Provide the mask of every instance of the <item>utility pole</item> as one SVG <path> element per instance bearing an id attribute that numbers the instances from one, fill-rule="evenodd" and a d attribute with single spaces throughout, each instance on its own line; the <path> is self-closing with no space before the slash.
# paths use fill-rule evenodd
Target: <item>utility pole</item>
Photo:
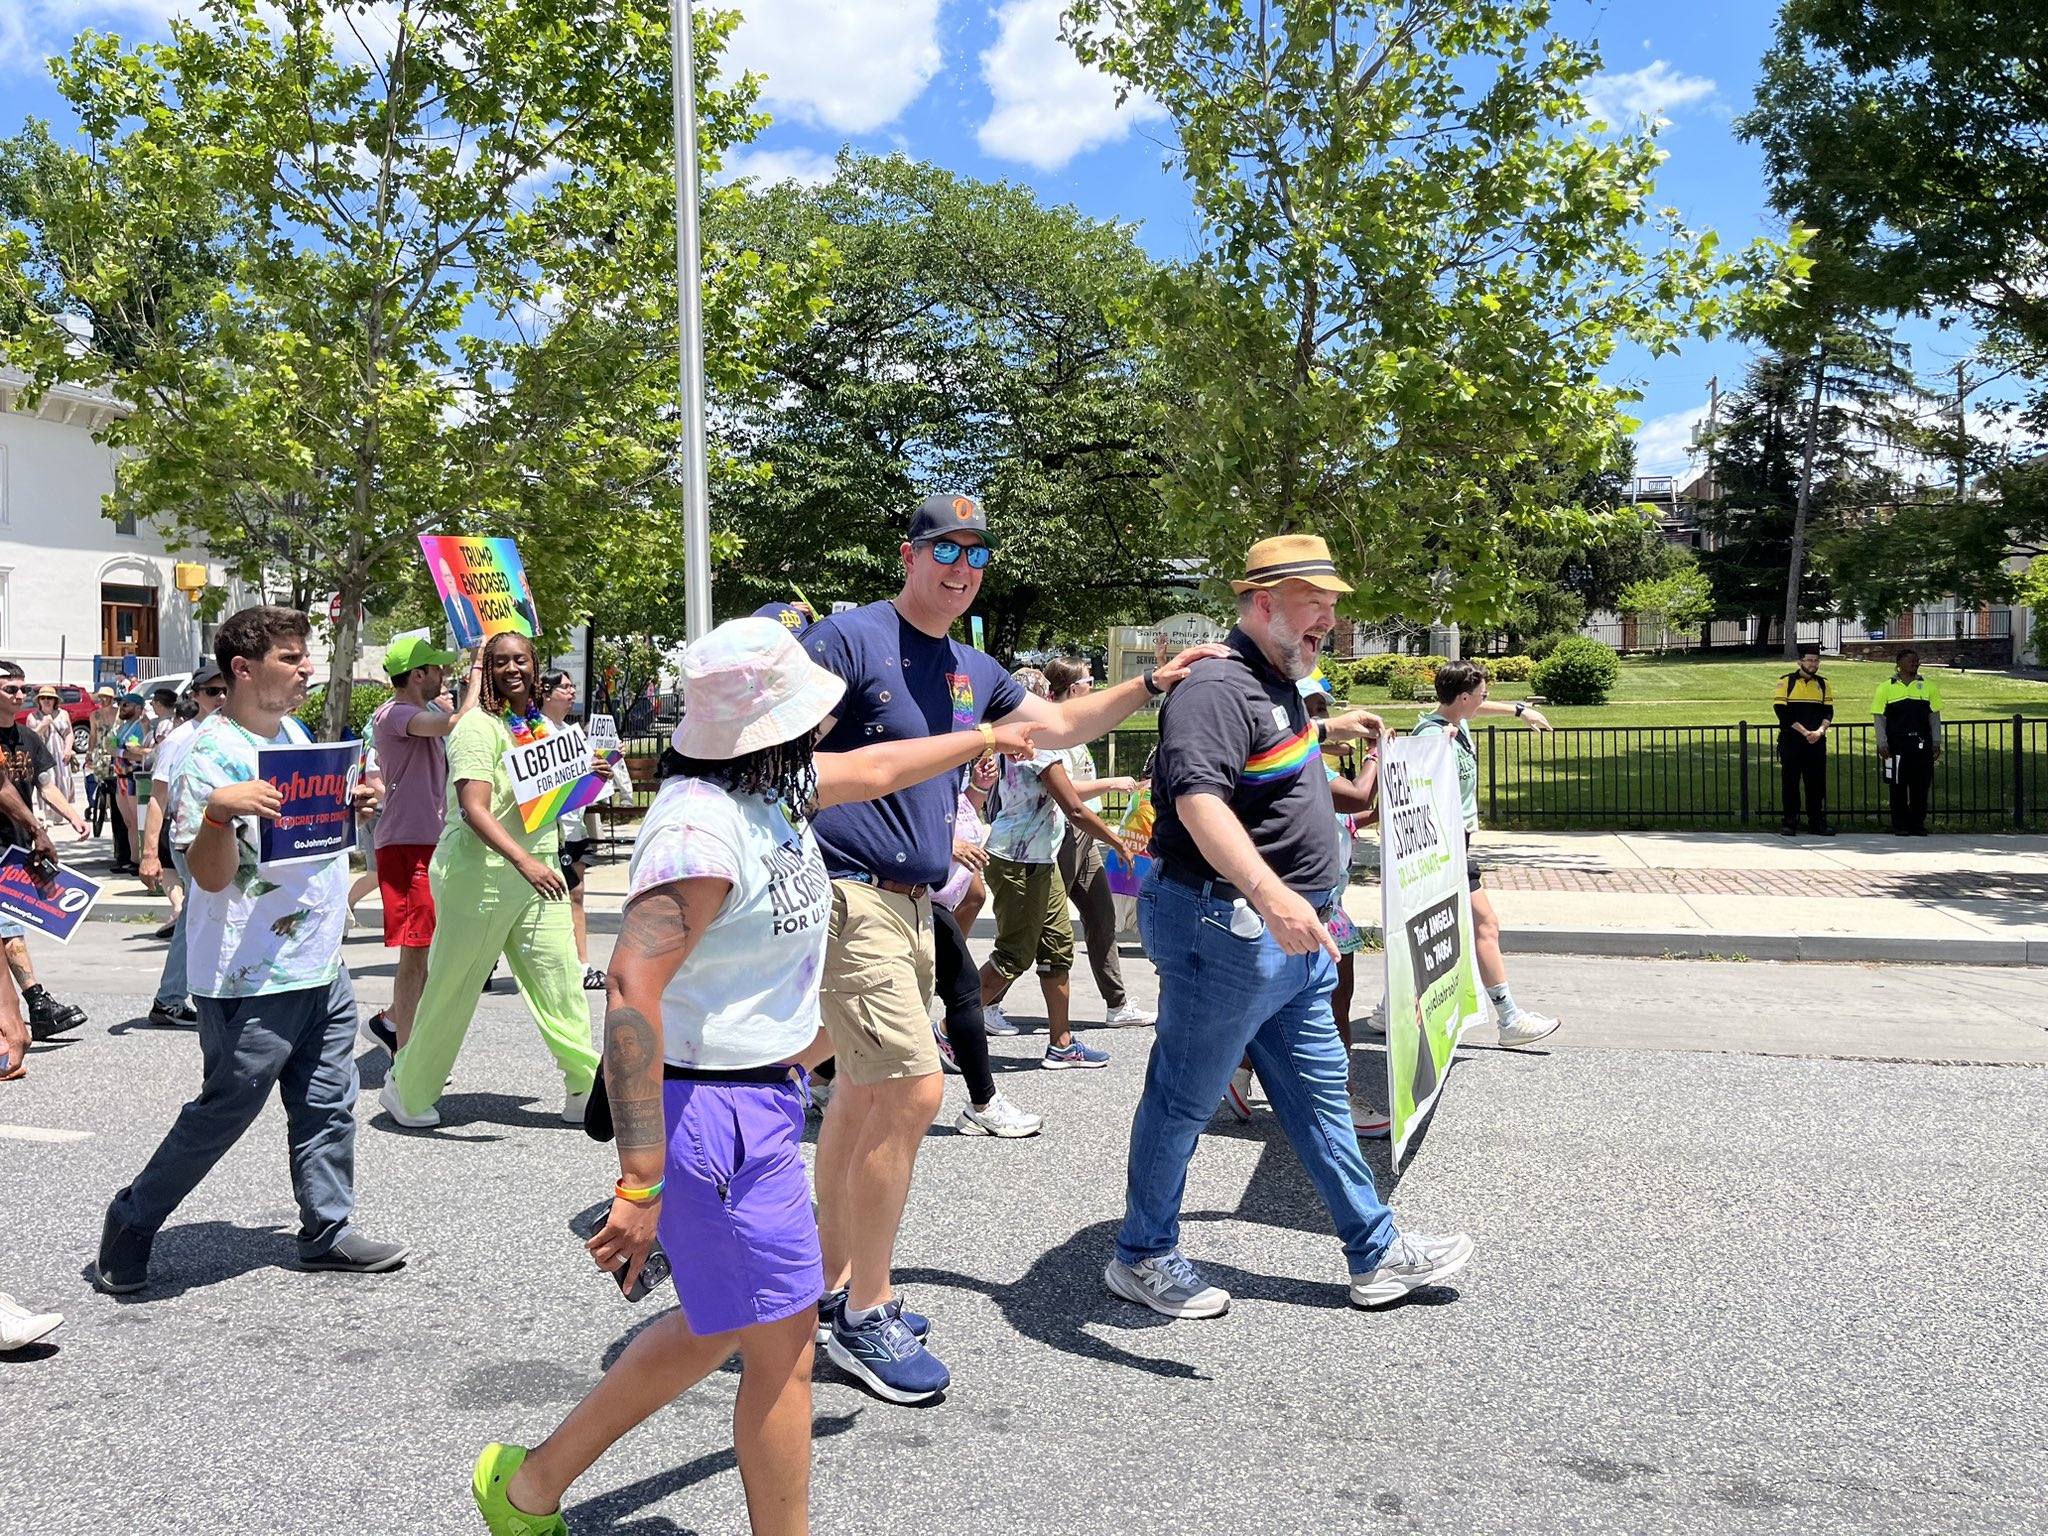
<path id="1" fill-rule="evenodd" d="M 1966 495 L 1967 463 L 1969 445 L 1966 424 L 1966 400 L 1969 389 L 1966 379 L 1967 359 L 1957 361 L 1954 371 L 1956 378 L 1955 403 L 1955 456 L 1953 466 L 1955 481 L 1954 499 L 1959 505 Z"/>
<path id="2" fill-rule="evenodd" d="M 712 614 L 704 387 L 702 293 L 697 140 L 691 0 L 670 0 L 675 168 L 676 263 L 679 294 L 680 409 L 679 472 L 682 493 L 685 564 L 685 633 L 693 641 L 709 631 Z"/>
<path id="3" fill-rule="evenodd" d="M 1718 406 L 1719 398 L 1718 375 L 1711 377 L 1708 383 L 1709 403 L 1709 413 L 1705 447 L 1706 451 L 1706 488 L 1709 495 L 1718 496 L 1718 488 L 1715 478 L 1714 451 L 1718 422 Z"/>
<path id="4" fill-rule="evenodd" d="M 1783 626 L 1783 653 L 1787 659 L 1797 660 L 1797 628 L 1806 540 L 1819 431 L 1819 418 L 1823 403 L 1829 360 L 1825 343 L 1816 343 L 1813 361 L 1814 377 L 1808 412 L 1801 471 L 1797 490 L 1794 525 L 1792 532 Z"/>

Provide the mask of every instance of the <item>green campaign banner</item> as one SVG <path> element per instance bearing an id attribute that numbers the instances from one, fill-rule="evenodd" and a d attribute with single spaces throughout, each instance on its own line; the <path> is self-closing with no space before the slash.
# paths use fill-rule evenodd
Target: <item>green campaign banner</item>
<path id="1" fill-rule="evenodd" d="M 1388 1072 L 1395 1163 L 1435 1102 L 1462 1033 L 1482 1020 L 1484 1009 L 1476 962 L 1457 769 L 1449 736 L 1435 735 L 1392 739 L 1382 746 L 1380 781 L 1382 876 Z"/>

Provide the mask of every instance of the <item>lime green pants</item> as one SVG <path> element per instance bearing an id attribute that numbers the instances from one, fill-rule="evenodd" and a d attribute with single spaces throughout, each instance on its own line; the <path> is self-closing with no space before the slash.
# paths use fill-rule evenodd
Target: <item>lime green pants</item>
<path id="1" fill-rule="evenodd" d="M 575 949 L 570 902 L 546 902 L 518 873 L 493 854 L 449 864 L 438 850 L 429 869 L 437 920 L 428 958 L 428 977 L 408 1043 L 393 1063 L 391 1079 L 408 1114 L 420 1114 L 435 1104 L 464 1041 L 483 988 L 499 955 L 504 957 L 562 1075 L 566 1093 L 587 1093 L 595 1078 L 600 1054 L 592 1047 L 589 1008 Z"/>

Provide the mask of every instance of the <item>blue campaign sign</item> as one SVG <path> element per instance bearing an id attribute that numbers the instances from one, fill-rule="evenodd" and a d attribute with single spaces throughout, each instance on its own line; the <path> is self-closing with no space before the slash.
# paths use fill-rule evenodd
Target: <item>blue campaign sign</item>
<path id="1" fill-rule="evenodd" d="M 283 802 L 277 818 L 259 821 L 259 862 L 265 866 L 322 860 L 346 853 L 358 840 L 353 796 L 360 775 L 361 742 L 266 745 L 258 751 L 257 776 L 277 786 Z"/>
<path id="2" fill-rule="evenodd" d="M 94 881 L 58 865 L 53 881 L 40 885 L 31 869 L 29 851 L 15 844 L 0 855 L 0 912 L 65 944 L 84 919 L 103 887 Z"/>

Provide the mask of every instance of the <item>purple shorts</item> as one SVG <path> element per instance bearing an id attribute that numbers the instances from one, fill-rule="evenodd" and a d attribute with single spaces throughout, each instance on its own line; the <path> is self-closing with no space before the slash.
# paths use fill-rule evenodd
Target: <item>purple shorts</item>
<path id="1" fill-rule="evenodd" d="M 805 1122 L 805 1091 L 795 1082 L 771 1084 L 715 1083 L 669 1080 L 663 1084 L 669 1142 L 658 1228 L 686 1323 L 701 1338 L 779 1320 L 814 1306 L 824 1290 L 821 1251 L 801 1147 Z"/>

